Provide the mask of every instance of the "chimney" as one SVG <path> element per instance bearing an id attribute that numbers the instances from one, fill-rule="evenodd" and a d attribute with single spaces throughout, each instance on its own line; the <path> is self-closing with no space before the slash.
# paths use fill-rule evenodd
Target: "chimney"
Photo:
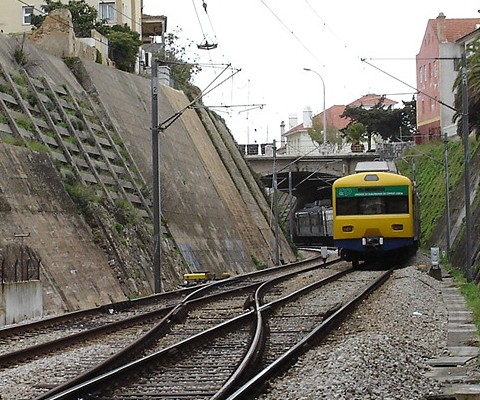
<path id="1" fill-rule="evenodd" d="M 285 123 L 286 122 L 282 121 L 281 120 L 280 129 L 281 136 L 283 136 L 285 132 Z"/>
<path id="2" fill-rule="evenodd" d="M 298 125 L 298 121 L 297 116 L 296 114 L 290 114 L 289 117 L 289 130 L 297 126 Z"/>
<path id="3" fill-rule="evenodd" d="M 306 106 L 303 112 L 303 127 L 306 128 L 311 128 L 312 126 L 312 112 L 310 108 L 310 107 Z"/>
<path id="4" fill-rule="evenodd" d="M 447 42 L 446 33 L 446 24 L 445 22 L 446 18 L 442 11 L 441 11 L 436 19 L 437 25 L 437 33 L 438 39 L 440 43 L 445 43 Z"/>

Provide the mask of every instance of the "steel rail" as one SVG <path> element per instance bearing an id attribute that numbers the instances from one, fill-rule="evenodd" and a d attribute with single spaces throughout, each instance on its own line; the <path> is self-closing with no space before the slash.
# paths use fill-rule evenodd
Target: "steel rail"
<path id="1" fill-rule="evenodd" d="M 204 293 L 217 287 L 238 281 L 241 277 L 234 277 L 223 280 L 202 285 L 185 297 L 180 303 L 176 305 L 152 328 L 142 336 L 123 349 L 106 360 L 98 364 L 94 367 L 78 375 L 74 378 L 59 385 L 53 388 L 47 392 L 37 397 L 36 400 L 42 400 L 51 398 L 59 393 L 62 393 L 73 387 L 77 387 L 84 382 L 92 380 L 95 377 L 103 374 L 110 370 L 114 370 L 121 367 L 122 364 L 129 362 L 136 357 L 150 344 L 169 331 L 171 326 L 182 321 L 187 317 L 189 309 L 194 303 L 200 303 L 238 291 L 246 290 L 250 288 L 255 288 L 265 283 L 264 281 L 253 283 L 247 287 L 242 287 L 225 292 L 217 293 L 208 298 L 205 296 L 201 297 Z M 275 282 L 280 282 L 298 274 L 306 272 L 316 268 L 330 266 L 341 261 L 338 259 L 333 260 L 326 264 L 320 263 L 321 258 L 315 258 L 315 260 L 306 260 L 302 262 L 295 263 L 297 268 L 303 264 L 308 264 L 304 269 L 298 269 L 266 282 L 271 285 Z M 260 275 L 264 275 L 269 272 L 262 270 Z M 282 267 L 273 269 L 280 271 Z M 247 299 L 246 307 L 250 305 Z M 290 263 L 289 267 L 293 267 Z M 271 273 L 271 269 L 267 270 Z"/>
<path id="2" fill-rule="evenodd" d="M 279 358 L 249 380 L 228 397 L 220 397 L 223 399 L 232 400 L 251 399 L 262 391 L 268 380 L 276 376 L 281 372 L 285 371 L 293 362 L 321 341 L 351 313 L 369 294 L 384 283 L 390 276 L 394 269 L 390 269 L 383 274 L 368 285 L 335 311 L 327 316 L 325 320 L 316 328 L 302 340 L 285 353 Z"/>
<path id="3" fill-rule="evenodd" d="M 250 311 L 233 318 L 207 330 L 166 348 L 137 360 L 129 362 L 119 366 L 120 362 L 124 356 L 132 357 L 133 353 L 138 353 L 146 341 L 153 341 L 156 333 L 167 330 L 171 323 L 182 321 L 188 313 L 188 307 L 195 302 L 203 302 L 205 297 L 197 298 L 198 294 L 207 290 L 215 283 L 201 287 L 198 291 L 190 294 L 182 303 L 177 305 L 160 323 L 141 338 L 109 359 L 90 370 L 36 398 L 35 400 L 43 400 L 66 399 L 81 395 L 87 390 L 92 390 L 120 374 L 127 374 L 153 362 L 157 362 L 163 357 L 167 357 L 171 354 L 182 351 L 198 341 L 204 341 L 212 335 L 218 335 L 226 329 L 230 329 L 255 317 L 255 311 Z M 310 266 L 304 269 L 294 271 L 266 282 L 260 282 L 251 286 L 263 286 L 262 291 L 276 283 L 282 282 L 290 277 L 319 267 Z M 328 277 L 315 284 L 309 285 L 312 289 L 335 279 Z M 339 277 L 345 275 L 345 270 L 333 275 Z M 299 290 L 291 295 L 297 298 L 300 294 Z M 288 295 L 280 301 L 288 301 Z M 334 260 L 329 265 L 336 263 L 340 260 Z M 324 266 L 323 262 L 319 266 Z"/>

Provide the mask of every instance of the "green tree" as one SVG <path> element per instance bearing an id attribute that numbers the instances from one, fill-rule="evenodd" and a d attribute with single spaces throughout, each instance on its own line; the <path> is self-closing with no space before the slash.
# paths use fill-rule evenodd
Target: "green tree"
<path id="1" fill-rule="evenodd" d="M 365 126 L 361 123 L 358 122 L 350 124 L 344 129 L 343 133 L 343 137 L 347 140 L 346 141 L 353 144 L 357 144 L 366 139 L 367 138 L 367 134 Z"/>
<path id="2" fill-rule="evenodd" d="M 173 77 L 176 88 L 183 90 L 187 93 L 191 87 L 193 78 L 201 69 L 194 59 L 188 59 L 186 50 L 194 44 L 190 41 L 185 45 L 180 45 L 180 32 L 175 33 L 169 33 L 165 35 L 165 46 L 163 50 L 155 54 L 161 63 L 170 67 L 172 77 Z"/>
<path id="3" fill-rule="evenodd" d="M 323 125 L 319 123 L 314 120 L 312 128 L 308 128 L 308 133 L 312 140 L 318 143 L 323 143 Z M 335 144 L 340 144 L 341 141 L 339 137 L 337 137 L 337 132 L 335 128 L 327 126 L 326 137 L 328 143 Z"/>
<path id="4" fill-rule="evenodd" d="M 91 37 L 91 29 L 95 29 L 109 39 L 109 58 L 115 62 L 117 68 L 129 72 L 133 72 L 134 70 L 138 49 L 142 44 L 139 33 L 131 30 L 127 25 L 117 25 L 111 26 L 97 20 L 98 14 L 96 9 L 85 2 L 85 0 L 69 0 L 68 4 L 64 4 L 59 0 L 45 0 L 46 4 L 41 6 L 42 10 L 47 14 L 54 10 L 62 8 L 67 8 L 71 13 L 74 32 L 77 37 Z M 46 16 L 41 15 L 32 17 L 32 24 L 38 28 L 43 22 Z"/>
<path id="5" fill-rule="evenodd" d="M 467 45 L 466 54 L 468 54 L 467 60 L 467 86 L 468 108 L 468 112 L 469 132 L 475 131 L 477 139 L 480 135 L 480 40 L 476 40 Z M 457 128 L 458 132 L 463 133 L 462 98 L 462 73 L 461 68 L 452 87 L 455 92 L 455 99 L 454 104 L 456 111 L 453 117 L 453 122 L 457 124 Z"/>
<path id="6" fill-rule="evenodd" d="M 130 72 L 134 71 L 138 50 L 142 43 L 139 33 L 130 29 L 127 25 L 115 25 L 111 26 L 103 25 L 97 28 L 99 32 L 108 38 L 109 42 L 109 58 L 114 61 L 117 68 L 124 71 Z"/>
<path id="7" fill-rule="evenodd" d="M 407 137 L 411 137 L 416 125 L 415 101 L 403 102 L 404 108 L 395 108 L 383 105 L 384 97 L 382 97 L 376 105 L 372 109 L 367 109 L 363 107 L 353 107 L 347 106 L 341 117 L 350 119 L 350 123 L 343 131 L 345 132 L 349 125 L 359 122 L 363 124 L 366 130 L 368 142 L 368 149 L 371 149 L 371 138 L 373 134 L 379 134 L 385 140 L 399 141 L 400 139 L 404 140 Z"/>

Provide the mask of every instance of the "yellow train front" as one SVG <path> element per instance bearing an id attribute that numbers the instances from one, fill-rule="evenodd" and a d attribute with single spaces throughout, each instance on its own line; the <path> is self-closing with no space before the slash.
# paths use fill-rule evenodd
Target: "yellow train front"
<path id="1" fill-rule="evenodd" d="M 386 256 L 395 258 L 413 255 L 418 248 L 419 240 L 419 224 L 418 201 L 414 186 L 409 178 L 392 172 L 369 171 L 357 173 L 337 179 L 332 186 L 333 220 L 333 234 L 334 244 L 338 249 L 342 258 L 352 262 L 353 266 L 357 266 L 360 261 L 370 262 L 379 260 Z"/>

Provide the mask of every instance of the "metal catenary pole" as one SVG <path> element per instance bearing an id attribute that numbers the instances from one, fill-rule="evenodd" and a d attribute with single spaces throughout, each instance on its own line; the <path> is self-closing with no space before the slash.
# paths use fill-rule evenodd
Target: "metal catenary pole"
<path id="1" fill-rule="evenodd" d="M 276 140 L 273 140 L 273 199 L 273 207 L 275 227 L 275 265 L 279 265 L 280 263 L 279 237 L 279 222 L 278 207 L 277 186 L 277 182 L 276 159 L 276 151 L 277 153 L 276 144 Z"/>
<path id="2" fill-rule="evenodd" d="M 153 243 L 153 247 L 154 251 L 153 258 L 154 288 L 155 293 L 162 293 L 161 270 L 161 225 L 160 227 L 161 211 L 160 182 L 160 175 L 159 156 L 160 152 L 158 108 L 159 104 L 158 97 L 158 59 L 153 60 L 152 71 L 151 91 L 152 99 L 152 165 L 153 187 L 153 226 L 154 230 Z"/>
<path id="3" fill-rule="evenodd" d="M 462 130 L 464 150 L 465 198 L 465 205 L 466 237 L 466 258 L 465 273 L 468 280 L 472 280 L 472 272 L 471 267 L 472 263 L 471 258 L 471 227 L 470 204 L 470 177 L 469 144 L 469 132 L 468 109 L 468 96 L 467 73 L 467 67 L 465 49 L 462 53 L 462 115 L 463 119 Z"/>

